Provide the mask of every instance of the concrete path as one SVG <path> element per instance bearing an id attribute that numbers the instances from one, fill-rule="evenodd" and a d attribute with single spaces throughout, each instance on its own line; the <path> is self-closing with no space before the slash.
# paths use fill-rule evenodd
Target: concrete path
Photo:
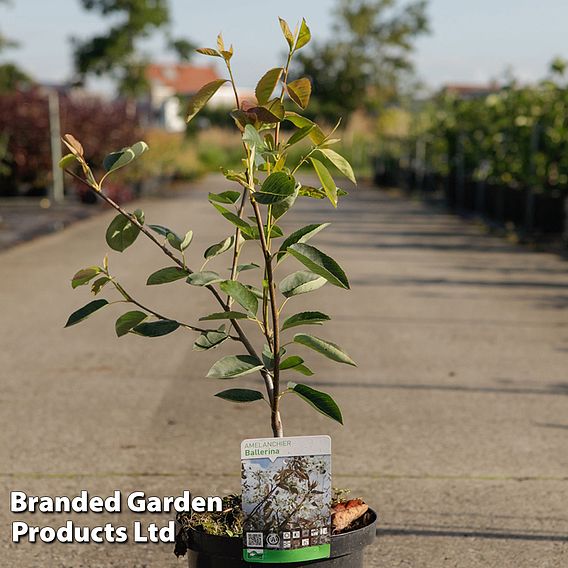
<path id="1" fill-rule="evenodd" d="M 286 225 L 292 227 L 331 219 L 333 225 L 313 241 L 341 262 L 353 282 L 351 293 L 328 286 L 323 292 L 296 300 L 294 308 L 308 305 L 336 316 L 333 324 L 319 334 L 342 344 L 360 364 L 356 370 L 307 354 L 307 360 L 319 370 L 312 383 L 332 393 L 343 407 L 347 426 L 340 428 L 290 397 L 283 408 L 287 435 L 328 433 L 333 436 L 335 483 L 365 497 L 380 513 L 380 535 L 368 554 L 368 568 L 560 568 L 568 566 L 568 278 L 566 263 L 553 255 L 531 253 L 484 235 L 480 229 L 415 203 L 360 187 L 335 212 L 320 202 L 304 203 Z M 185 567 L 185 561 L 174 558 L 169 545 L 118 545 L 10 544 L 10 522 L 27 519 L 33 525 L 63 526 L 66 515 L 16 515 L 8 512 L 8 492 L 21 489 L 32 495 L 76 495 L 82 488 L 99 495 L 140 490 L 152 495 L 176 495 L 187 488 L 200 495 L 237 491 L 239 480 L 239 443 L 243 438 L 269 435 L 268 416 L 264 405 L 235 406 L 212 397 L 221 385 L 203 378 L 213 360 L 229 349 L 201 355 L 190 350 L 192 335 L 180 331 L 164 339 L 114 338 L 114 319 L 125 309 L 114 305 L 73 329 L 61 329 L 69 313 L 90 300 L 86 287 L 72 292 L 68 280 L 77 269 L 100 262 L 106 251 L 104 234 L 111 212 L 0 254 L 1 277 L 0 376 L 0 566 L 24 568 Z M 142 237 L 130 250 L 109 255 L 112 271 L 135 296 L 163 313 L 187 320 L 213 306 L 206 292 L 179 282 L 163 288 L 144 286 L 148 274 L 170 263 Z M 198 262 L 204 248 L 229 233 L 205 202 L 205 191 L 228 189 L 219 178 L 209 178 L 184 197 L 141 202 L 148 223 L 160 223 L 181 231 L 192 228 L 197 235 L 188 259 Z M 74 515 L 77 525 L 132 525 L 134 514 Z M 143 515 L 144 522 L 164 522 L 169 516 Z M 287 260 L 281 273 L 295 269 L 295 261 Z"/>
<path id="2" fill-rule="evenodd" d="M 0 250 L 7 249 L 18 244 L 38 237 L 47 234 L 59 231 L 75 222 L 92 216 L 99 212 L 101 208 L 83 204 L 73 198 L 63 204 L 50 204 L 46 198 L 25 197 L 11 198 L 0 198 Z"/>

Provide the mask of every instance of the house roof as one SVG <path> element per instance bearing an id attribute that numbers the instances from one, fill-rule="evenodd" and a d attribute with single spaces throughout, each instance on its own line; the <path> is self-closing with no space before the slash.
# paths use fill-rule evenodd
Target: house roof
<path id="1" fill-rule="evenodd" d="M 186 64 L 150 64 L 147 69 L 147 77 L 150 83 L 172 88 L 176 94 L 192 94 L 198 91 L 201 87 L 210 82 L 219 79 L 217 71 L 212 67 L 203 67 Z"/>
<path id="2" fill-rule="evenodd" d="M 452 94 L 461 97 L 467 98 L 479 96 L 485 96 L 499 91 L 500 87 L 495 83 L 493 82 L 489 84 L 447 84 L 442 88 L 442 92 Z"/>

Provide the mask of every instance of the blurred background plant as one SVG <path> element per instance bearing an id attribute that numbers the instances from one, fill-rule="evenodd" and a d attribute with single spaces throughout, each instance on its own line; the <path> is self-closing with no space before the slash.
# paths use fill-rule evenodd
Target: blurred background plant
<path id="1" fill-rule="evenodd" d="M 10 61 L 0 66 L 0 123 L 3 127 L 0 148 L 0 195 L 45 195 L 53 182 L 52 163 L 53 125 L 50 121 L 48 94 L 57 90 L 60 117 L 59 132 L 72 131 L 89 142 L 90 162 L 99 163 L 108 147 L 118 147 L 144 135 L 153 150 L 146 161 L 115 181 L 125 187 L 113 189 L 123 201 L 164 180 L 190 180 L 211 171 L 218 171 L 221 164 L 238 166 L 242 142 L 234 133 L 230 102 L 222 98 L 188 127 L 179 119 L 185 112 L 188 98 L 209 79 L 216 77 L 216 70 L 182 63 L 174 65 L 154 64 L 141 48 L 148 39 L 158 35 L 183 63 L 193 52 L 192 42 L 173 37 L 171 7 L 167 0 L 78 0 L 81 7 L 108 22 L 106 30 L 91 37 L 73 37 L 71 41 L 74 71 L 69 83 L 61 85 L 38 84 Z M 318 94 L 312 115 L 325 122 L 338 115 L 344 117 L 339 132 L 344 141 L 340 149 L 351 161 L 357 174 L 366 178 L 372 174 L 371 159 L 377 147 L 377 116 L 396 100 L 412 70 L 411 55 L 414 39 L 428 29 L 424 1 L 402 4 L 389 0 L 338 0 L 335 8 L 333 41 L 315 43 L 299 60 L 292 73 L 308 75 Z M 90 77 L 103 77 L 113 85 L 116 96 L 97 96 L 87 88 Z M 0 52 L 13 44 L 0 35 Z M 76 188 L 67 188 L 83 199 L 89 198 Z M 254 92 L 245 92 L 242 98 L 254 101 Z M 294 152 L 300 155 L 304 148 L 300 144 Z M 155 182 L 141 185 L 148 178 Z"/>
<path id="2" fill-rule="evenodd" d="M 549 206 L 559 211 L 554 221 L 542 221 L 552 233 L 565 224 L 564 204 L 568 183 L 566 62 L 557 56 L 542 81 L 520 82 L 511 71 L 488 83 L 449 84 L 434 90 L 421 85 L 414 70 L 417 48 L 431 29 L 430 17 L 434 0 L 329 0 L 329 33 L 315 37 L 291 68 L 291 77 L 308 76 L 314 95 L 309 117 L 333 129 L 335 117 L 342 116 L 337 135 L 342 138 L 340 152 L 350 160 L 359 179 L 374 178 L 382 186 L 396 185 L 445 195 L 448 205 L 479 212 L 500 224 L 511 222 L 530 233 L 534 225 L 533 196 L 548 195 L 557 200 Z M 241 141 L 233 130 L 231 87 L 223 85 L 202 115 L 188 126 L 183 119 L 189 98 L 205 84 L 220 78 L 217 66 L 193 65 L 194 42 L 174 35 L 176 3 L 172 0 L 75 0 L 78 7 L 104 22 L 103 31 L 81 35 L 76 32 L 70 43 L 69 54 L 74 66 L 67 83 L 54 85 L 38 82 L 13 60 L 21 53 L 13 39 L 0 36 L 0 195 L 47 195 L 56 182 L 52 174 L 55 133 L 71 130 L 89 143 L 93 162 L 100 161 L 105 151 L 140 137 L 148 138 L 152 151 L 143 164 L 117 179 L 114 191 L 121 202 L 156 187 L 167 188 L 172 181 L 187 181 L 218 170 L 220 165 L 239 166 Z M 172 53 L 176 63 L 159 63 L 149 54 L 159 44 L 159 53 Z M 240 89 L 239 96 L 247 105 L 256 105 L 254 89 Z M 56 92 L 59 117 L 55 117 L 48 101 Z M 103 81 L 106 91 L 95 94 L 92 81 Z M 67 195 L 87 196 L 68 183 Z M 301 143 L 292 149 L 297 159 L 306 148 Z M 10 0 L 0 0 L 0 10 L 10 11 Z"/>
<path id="3" fill-rule="evenodd" d="M 18 88 L 29 84 L 31 80 L 28 76 L 17 64 L 9 60 L 0 64 L 0 94 L 11 91 Z M 18 43 L 3 34 L 0 29 L 0 56 L 2 56 L 6 51 L 17 47 Z M 0 0 L 0 8 L 9 4 L 9 0 Z"/>
<path id="4" fill-rule="evenodd" d="M 45 91 L 38 87 L 25 90 L 15 90 L 0 96 L 0 121 L 4 143 L 3 169 L 0 173 L 0 194 L 5 195 L 15 194 L 24 192 L 31 195 L 43 194 L 47 185 L 51 183 L 52 173 L 48 100 Z M 108 143 L 120 148 L 140 132 L 137 113 L 128 112 L 127 101 L 105 101 L 95 97 L 72 97 L 61 92 L 59 98 L 61 125 L 63 130 L 74 129 L 92 141 L 88 160 L 98 164 L 108 151 Z"/>
<path id="5" fill-rule="evenodd" d="M 401 186 L 409 190 L 433 195 L 442 194 L 448 205 L 461 211 L 478 214 L 499 225 L 508 226 L 525 238 L 530 233 L 562 233 L 566 229 L 564 204 L 568 182 L 568 95 L 565 60 L 558 58 L 553 60 L 544 79 L 536 85 L 522 85 L 509 74 L 503 85 L 493 84 L 477 91 L 466 92 L 462 89 L 446 89 L 426 100 L 413 102 L 408 106 L 406 127 L 396 132 L 383 133 L 376 163 L 376 181 L 383 186 Z"/>
<path id="6" fill-rule="evenodd" d="M 314 87 L 314 108 L 311 112 L 313 117 L 333 121 L 336 116 L 343 116 L 345 123 L 357 110 L 378 111 L 386 104 L 396 102 L 402 91 L 406 90 L 411 82 L 413 66 L 411 57 L 416 39 L 429 31 L 426 9 L 427 3 L 423 0 L 407 3 L 398 3 L 392 0 L 339 0 L 335 12 L 332 38 L 324 42 L 316 43 L 307 53 L 299 55 L 298 73 L 310 77 Z"/>

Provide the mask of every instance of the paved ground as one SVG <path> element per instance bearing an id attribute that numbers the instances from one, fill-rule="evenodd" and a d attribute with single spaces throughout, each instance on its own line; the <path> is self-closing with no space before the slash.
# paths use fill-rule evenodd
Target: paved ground
<path id="1" fill-rule="evenodd" d="M 98 212 L 101 208 L 87 205 L 71 200 L 63 205 L 53 204 L 50 207 L 47 199 L 28 197 L 22 198 L 0 198 L 0 250 L 9 248 L 15 245 L 43 235 L 58 231 L 79 220 L 87 218 Z"/>
<path id="2" fill-rule="evenodd" d="M 335 213 L 319 202 L 301 206 L 289 226 L 332 219 L 333 225 L 318 237 L 319 246 L 341 260 L 353 283 L 352 293 L 330 288 L 311 299 L 313 307 L 336 315 L 335 325 L 321 334 L 342 344 L 360 364 L 356 370 L 310 357 L 320 370 L 312 382 L 334 393 L 344 408 L 346 427 L 338 428 L 294 399 L 285 401 L 286 434 L 329 433 L 333 436 L 336 483 L 366 497 L 380 513 L 380 536 L 368 554 L 367 567 L 442 568 L 560 568 L 568 565 L 568 278 L 565 262 L 552 255 L 529 253 L 482 234 L 480 229 L 415 203 L 360 188 Z M 19 489 L 34 495 L 76 494 L 81 489 L 106 496 L 116 489 L 162 495 L 177 494 L 186 488 L 206 495 L 238 489 L 239 443 L 242 438 L 270 434 L 264 406 L 236 407 L 211 397 L 219 385 L 203 378 L 215 355 L 191 352 L 191 337 L 183 332 L 157 340 L 113 336 L 113 320 L 122 310 L 116 305 L 72 330 L 61 329 L 68 313 L 88 301 L 87 289 L 70 290 L 69 279 L 76 269 L 99 262 L 105 252 L 104 230 L 112 214 L 97 217 L 1 254 L 0 399 L 0 567 L 176 567 L 186 565 L 172 556 L 169 545 L 10 545 L 8 524 L 19 517 L 8 512 L 8 491 Z M 127 287 L 164 313 L 187 319 L 210 302 L 205 292 L 177 282 L 162 290 L 143 286 L 147 275 L 169 263 L 143 239 L 124 254 L 110 254 L 111 267 Z M 212 177 L 188 197 L 141 202 L 148 221 L 196 231 L 190 262 L 226 231 L 213 216 L 202 192 L 226 187 Z M 131 524 L 133 515 L 75 515 L 78 524 Z M 65 517 L 35 514 L 26 517 L 31 523 L 61 525 Z M 144 521 L 164 520 L 149 514 Z"/>

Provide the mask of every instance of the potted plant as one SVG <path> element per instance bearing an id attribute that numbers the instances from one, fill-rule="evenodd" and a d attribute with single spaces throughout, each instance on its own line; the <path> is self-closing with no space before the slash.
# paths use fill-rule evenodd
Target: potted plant
<path id="1" fill-rule="evenodd" d="M 240 102 L 231 67 L 233 48 L 226 48 L 220 35 L 215 49 L 199 49 L 200 53 L 224 60 L 229 78 L 207 84 L 189 101 L 188 122 L 200 111 L 222 85 L 228 82 L 233 88 L 236 106 L 231 115 L 242 135 L 243 153 L 242 169 L 223 172 L 226 179 L 234 183 L 234 189 L 208 195 L 211 205 L 231 226 L 231 233 L 205 250 L 203 267 L 189 266 L 185 254 L 192 241 L 192 231 L 180 236 L 164 225 L 146 224 L 143 211 L 128 212 L 104 192 L 105 181 L 116 171 L 134 161 L 149 148 L 143 141 L 108 155 L 103 164 L 106 173 L 98 180 L 85 159 L 82 145 L 70 134 L 63 139 L 70 152 L 62 160 L 60 165 L 118 212 L 106 231 L 106 241 L 112 250 L 124 252 L 142 233 L 168 257 L 169 265 L 149 276 L 147 285 L 164 285 L 181 279 L 211 295 L 217 308 L 194 323 L 180 322 L 138 302 L 112 274 L 106 257 L 102 264 L 79 270 L 72 279 L 73 288 L 89 284 L 95 297 L 112 288 L 131 309 L 119 317 L 115 325 L 118 337 L 130 334 L 151 338 L 167 335 L 181 328 L 196 333 L 195 351 L 211 350 L 228 341 L 238 346 L 237 354 L 220 358 L 206 375 L 215 379 L 232 379 L 257 373 L 262 387 L 258 390 L 233 388 L 217 393 L 219 398 L 238 403 L 266 402 L 270 407 L 270 425 L 275 439 L 285 435 L 280 405 L 283 395 L 297 395 L 330 419 L 343 423 L 341 411 L 330 395 L 301 382 L 287 381 L 286 375 L 300 374 L 309 378 L 313 373 L 298 354 L 286 354 L 289 346 L 311 349 L 334 361 L 348 365 L 356 364 L 340 346 L 303 330 L 308 326 L 322 325 L 331 317 L 318 311 L 288 311 L 297 295 L 312 292 L 328 284 L 349 290 L 349 280 L 337 262 L 308 242 L 329 224 L 310 224 L 285 235 L 278 223 L 301 198 L 326 199 L 336 208 L 342 194 L 329 171 L 329 163 L 353 183 L 357 183 L 350 164 L 332 148 L 339 140 L 334 137 L 337 127 L 328 133 L 300 113 L 284 109 L 288 98 L 301 112 L 308 106 L 312 86 L 307 78 L 290 80 L 289 71 L 294 54 L 309 42 L 311 35 L 305 20 L 293 34 L 285 20 L 279 20 L 289 49 L 285 67 L 268 70 L 256 85 L 256 104 Z M 247 565 L 242 559 L 242 542 L 238 535 L 242 516 L 238 495 L 225 498 L 225 511 L 216 517 L 181 516 L 182 535 L 177 551 L 190 547 L 190 566 L 228 568 Z M 333 510 L 335 532 L 331 544 L 331 558 L 293 565 L 315 564 L 323 566 L 363 567 L 363 548 L 374 539 L 376 515 L 362 501 L 337 498 Z M 75 325 L 110 303 L 99 296 L 70 316 L 66 326 Z M 295 177 L 303 165 L 313 168 L 320 183 L 317 187 L 305 185 Z M 222 254 L 232 258 L 228 278 L 210 267 Z M 259 263 L 238 264 L 244 246 L 259 250 Z M 275 272 L 285 260 L 298 262 L 297 269 L 278 279 Z M 309 143 L 301 157 L 293 161 L 290 150 L 302 141 Z M 263 345 L 255 346 L 247 327 L 262 330 Z M 256 272 L 259 286 L 245 282 Z M 281 127 L 286 122 L 292 134 Z"/>

